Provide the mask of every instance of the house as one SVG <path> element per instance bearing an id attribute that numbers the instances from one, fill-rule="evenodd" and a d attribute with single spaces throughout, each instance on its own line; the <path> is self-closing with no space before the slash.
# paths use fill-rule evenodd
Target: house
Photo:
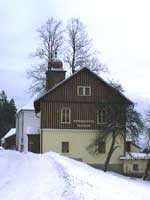
<path id="1" fill-rule="evenodd" d="M 16 148 L 16 128 L 13 128 L 8 131 L 8 132 L 1 140 L 2 147 L 5 149 L 11 149 L 15 150 Z"/>
<path id="2" fill-rule="evenodd" d="M 39 138 L 38 130 L 40 125 L 40 121 L 39 117 L 35 114 L 33 102 L 34 102 L 35 97 L 33 97 L 27 104 L 17 111 L 16 118 L 16 146 L 17 150 L 22 151 L 31 151 L 37 153 L 39 152 L 39 143 L 39 139 L 36 140 L 37 142 L 33 139 L 33 134 L 35 138 Z"/>
<path id="3" fill-rule="evenodd" d="M 140 150 L 142 150 L 140 146 L 136 144 L 130 139 L 131 140 L 127 139 L 126 141 L 126 145 L 125 149 L 127 153 L 131 152 L 138 153 L 142 151 Z"/>
<path id="4" fill-rule="evenodd" d="M 147 165 L 147 163 L 150 158 L 150 154 L 140 152 L 142 151 L 141 147 L 137 145 L 130 141 L 127 141 L 126 144 L 126 151 L 125 155 L 120 158 L 123 162 L 123 173 L 128 176 L 132 176 L 141 177 L 143 176 Z M 150 168 L 149 170 L 149 176 L 150 174 Z"/>
<path id="5" fill-rule="evenodd" d="M 58 60 L 54 60 L 48 62 L 48 69 L 46 73 L 46 92 L 37 98 L 34 103 L 36 113 L 40 118 L 40 153 L 51 151 L 57 152 L 75 159 L 81 160 L 89 164 L 98 168 L 103 168 L 104 164 L 111 142 L 111 138 L 108 138 L 107 142 L 101 145 L 99 149 L 101 155 L 92 155 L 87 149 L 98 134 L 103 134 L 102 127 L 107 124 L 108 114 L 108 110 L 106 109 L 99 108 L 99 103 L 118 96 L 128 104 L 133 103 L 121 93 L 112 87 L 101 78 L 86 67 L 79 70 L 69 77 L 65 79 L 65 72 L 63 69 L 63 63 Z M 123 161 L 119 158 L 124 155 L 124 141 L 119 135 L 117 141 L 119 148 L 117 148 L 111 159 L 109 167 L 112 170 L 122 172 L 123 168 Z"/>
<path id="6" fill-rule="evenodd" d="M 150 154 L 143 153 L 139 152 L 128 152 L 124 155 L 126 156 L 121 157 L 121 160 L 123 160 L 123 173 L 128 176 L 132 176 L 141 177 L 143 176 L 147 165 L 147 163 L 150 158 Z M 148 172 L 148 173 L 150 177 L 150 168 Z"/>

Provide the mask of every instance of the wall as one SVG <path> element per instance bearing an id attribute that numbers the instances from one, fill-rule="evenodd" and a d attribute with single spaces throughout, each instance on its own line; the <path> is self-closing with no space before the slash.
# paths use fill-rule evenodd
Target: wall
<path id="1" fill-rule="evenodd" d="M 140 152 L 141 149 L 135 145 L 133 144 L 131 144 L 131 152 Z"/>
<path id="2" fill-rule="evenodd" d="M 38 132 L 39 127 L 40 129 L 40 119 L 37 117 L 36 116 L 34 110 L 25 110 L 24 113 L 24 125 L 23 129 L 24 137 L 24 150 L 27 151 L 28 149 L 28 138 L 27 134 L 37 134 Z"/>
<path id="3" fill-rule="evenodd" d="M 11 136 L 5 139 L 4 148 L 6 149 L 10 149 L 15 150 L 16 148 L 16 136 L 14 135 Z"/>
<path id="4" fill-rule="evenodd" d="M 120 96 L 117 91 L 111 88 L 102 81 L 96 77 L 90 72 L 86 70 L 82 70 L 70 79 L 66 80 L 63 84 L 59 86 L 51 92 L 44 96 L 40 102 L 41 120 L 41 128 L 58 129 L 100 129 L 105 124 L 97 125 L 97 112 L 100 108 L 100 103 L 108 101 L 109 102 L 113 98 L 117 97 L 117 101 Z M 69 107 L 71 110 L 71 124 L 60 124 L 60 115 L 62 107 Z M 78 86 L 91 86 L 91 96 L 78 96 L 77 90 Z M 91 121 L 84 126 L 80 126 L 75 120 L 87 120 Z M 124 102 L 126 100 L 123 98 L 120 99 Z"/>
<path id="5" fill-rule="evenodd" d="M 139 160 L 126 160 L 122 161 L 124 162 L 123 170 L 124 174 L 129 175 L 138 176 L 142 176 L 145 170 L 148 160 L 143 160 L 137 159 Z M 138 171 L 134 171 L 133 168 L 133 164 L 138 164 L 139 168 L 139 169 Z"/>
<path id="6" fill-rule="evenodd" d="M 36 117 L 34 110 L 22 110 L 17 114 L 18 116 L 16 125 L 17 129 L 16 131 L 17 139 L 17 144 L 18 148 L 16 148 L 20 151 L 22 150 L 21 148 L 21 144 L 23 144 L 23 149 L 24 151 L 28 151 L 28 138 L 27 134 L 37 134 L 38 130 L 40 126 L 40 119 Z"/>
<path id="7" fill-rule="evenodd" d="M 21 143 L 23 132 L 23 118 L 24 116 L 23 111 L 21 111 L 17 113 L 16 118 L 16 146 L 17 150 L 21 151 L 21 145 L 22 141 Z"/>
<path id="8" fill-rule="evenodd" d="M 104 163 L 110 146 L 111 140 L 109 137 L 106 144 L 106 153 L 97 155 L 94 155 L 90 154 L 86 147 L 88 147 L 99 132 L 98 130 L 83 130 L 61 129 L 63 130 L 55 129 L 43 129 L 42 132 L 42 138 L 43 152 L 54 151 L 62 154 L 61 151 L 61 142 L 63 141 L 67 141 L 69 142 L 69 146 L 70 152 L 64 155 L 78 159 L 82 159 L 83 161 L 93 165 L 103 165 Z M 110 162 L 111 164 L 116 165 L 122 165 L 122 161 L 120 159 L 120 155 L 121 157 L 124 153 L 124 143 L 123 141 L 119 136 L 117 140 L 117 145 L 121 146 L 114 153 Z"/>

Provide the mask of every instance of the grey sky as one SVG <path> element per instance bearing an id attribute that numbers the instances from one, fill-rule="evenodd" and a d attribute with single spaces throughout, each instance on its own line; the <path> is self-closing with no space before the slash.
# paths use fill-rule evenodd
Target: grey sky
<path id="1" fill-rule="evenodd" d="M 110 73 L 108 76 L 117 80 L 123 85 L 129 98 L 139 103 L 138 109 L 146 109 L 150 104 L 150 88 L 149 84 L 150 68 L 150 14 L 149 10 L 150 6 L 150 2 L 145 0 L 85 0 L 0 0 L 0 84 L 0 90 L 4 89 L 10 97 L 14 97 L 18 106 L 25 104 L 28 100 L 29 96 L 26 92 L 30 84 L 30 81 L 26 79 L 25 71 L 30 67 L 32 61 L 29 55 L 34 51 L 38 43 L 36 28 L 42 25 L 46 20 L 52 16 L 65 22 L 72 17 L 78 17 L 87 27 L 89 34 L 93 39 L 94 47 L 101 52 L 101 58 L 106 65 L 107 63 Z"/>

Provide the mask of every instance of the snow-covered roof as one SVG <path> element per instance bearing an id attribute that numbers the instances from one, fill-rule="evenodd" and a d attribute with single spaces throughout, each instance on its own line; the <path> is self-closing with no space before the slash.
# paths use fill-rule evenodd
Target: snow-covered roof
<path id="1" fill-rule="evenodd" d="M 26 103 L 23 107 L 19 108 L 17 112 L 20 112 L 22 110 L 34 110 L 34 104 L 35 98 L 36 100 L 39 95 L 40 94 L 38 94 L 36 95 L 35 95 L 29 100 L 27 104 Z"/>
<path id="2" fill-rule="evenodd" d="M 144 153 L 140 153 L 133 152 L 129 153 L 126 153 L 126 155 L 119 158 L 122 160 L 145 160 L 150 159 L 150 153 L 148 154 Z"/>
<path id="3" fill-rule="evenodd" d="M 33 103 L 35 99 L 35 96 L 31 98 L 27 104 L 22 107 L 18 109 L 18 112 L 22 110 L 34 110 L 34 104 Z"/>
<path id="4" fill-rule="evenodd" d="M 1 139 L 5 139 L 10 137 L 16 134 L 16 128 L 13 128 L 9 130 L 9 132 Z"/>

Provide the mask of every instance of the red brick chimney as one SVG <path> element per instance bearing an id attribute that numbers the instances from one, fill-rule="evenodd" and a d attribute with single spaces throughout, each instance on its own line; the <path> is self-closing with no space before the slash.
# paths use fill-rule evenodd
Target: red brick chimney
<path id="1" fill-rule="evenodd" d="M 48 64 L 48 70 L 46 72 L 46 89 L 47 91 L 63 80 L 65 79 L 65 75 L 66 71 L 63 70 L 63 63 L 59 60 L 53 59 L 49 61 Z"/>

